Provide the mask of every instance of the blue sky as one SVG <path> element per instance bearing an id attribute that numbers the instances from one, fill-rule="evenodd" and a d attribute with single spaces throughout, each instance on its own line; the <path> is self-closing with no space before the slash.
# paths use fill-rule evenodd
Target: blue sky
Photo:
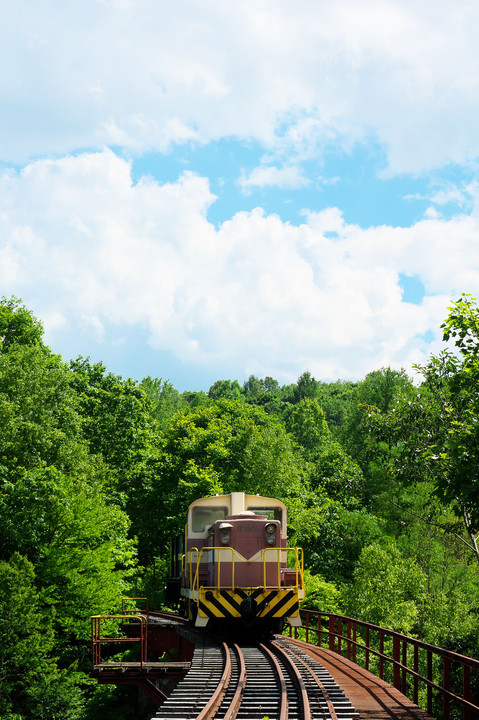
<path id="1" fill-rule="evenodd" d="M 381 224 L 408 225 L 422 217 L 428 206 L 431 178 L 402 176 L 380 179 L 380 173 L 386 166 L 386 158 L 380 146 L 371 143 L 366 146 L 358 144 L 348 152 L 331 148 L 320 157 L 306 161 L 302 165 L 306 183 L 298 186 L 279 187 L 269 185 L 244 187 L 241 182 L 260 165 L 264 151 L 259 144 L 230 139 L 224 139 L 200 148 L 190 143 L 173 153 L 163 154 L 149 153 L 133 160 L 133 179 L 138 180 L 145 175 L 150 175 L 160 182 L 173 182 L 187 169 L 209 178 L 211 190 L 218 197 L 208 211 L 208 219 L 217 225 L 232 217 L 238 210 L 249 211 L 261 205 L 267 213 L 277 213 L 285 221 L 297 224 L 302 223 L 304 210 L 317 210 L 331 206 L 341 207 L 345 220 L 363 227 Z M 446 181 L 447 175 L 435 180 L 438 184 Z"/>
<path id="2" fill-rule="evenodd" d="M 383 366 L 411 369 L 442 348 L 440 326 L 449 304 L 463 292 L 478 296 L 479 272 L 479 123 L 479 9 L 465 0 L 361 0 L 296 0 L 257 0 L 234 7 L 222 0 L 183 0 L 174 4 L 148 0 L 87 0 L 81 5 L 21 1 L 3 8 L 0 29 L 0 105 L 0 295 L 17 295 L 44 323 L 48 344 L 66 360 L 81 355 L 103 361 L 112 372 L 138 379 L 148 375 L 168 379 L 179 389 L 207 390 L 216 379 L 271 375 L 286 384 L 307 370 L 321 380 L 358 379 Z"/>

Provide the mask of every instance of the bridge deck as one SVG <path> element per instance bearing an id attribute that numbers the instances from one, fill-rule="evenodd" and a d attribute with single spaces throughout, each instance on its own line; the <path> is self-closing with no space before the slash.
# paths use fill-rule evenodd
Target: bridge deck
<path id="1" fill-rule="evenodd" d="M 392 686 L 364 669 L 333 652 L 327 649 L 313 646 L 300 641 L 287 638 L 292 642 L 298 645 L 309 655 L 322 664 L 341 687 L 356 710 L 360 714 L 361 720 L 434 720 L 426 712 L 417 706 Z"/>

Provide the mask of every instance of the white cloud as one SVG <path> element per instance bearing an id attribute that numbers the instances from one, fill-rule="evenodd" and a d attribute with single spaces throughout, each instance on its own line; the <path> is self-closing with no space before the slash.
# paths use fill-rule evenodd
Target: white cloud
<path id="1" fill-rule="evenodd" d="M 149 0 L 106 2 L 86 0 L 82 4 L 17 1 L 5 9 L 0 34 L 0 102 L 0 159 L 21 163 L 28 157 L 117 144 L 133 152 L 168 148 L 171 144 L 195 141 L 202 143 L 225 137 L 255 138 L 281 159 L 314 155 L 334 139 L 349 148 L 356 140 L 377 139 L 387 150 L 391 172 L 419 171 L 453 162 L 465 162 L 479 155 L 479 101 L 477 37 L 479 29 L 479 6 L 464 0 L 376 0 L 298 1 L 277 0 L 247 1 L 237 5 L 217 0 L 186 0 L 167 4 Z"/>
<path id="2" fill-rule="evenodd" d="M 479 218 L 472 214 L 446 220 L 427 218 L 408 228 L 374 227 L 365 230 L 345 222 L 339 210 L 332 208 L 308 216 L 298 228 L 260 210 L 237 213 L 217 229 L 206 218 L 213 199 L 207 179 L 187 172 L 176 181 L 162 185 L 147 178 L 133 185 L 128 163 L 109 151 L 59 159 L 36 161 L 17 174 L 7 173 L 0 180 L 0 280 L 6 295 L 13 291 L 45 320 L 53 348 L 61 346 L 64 329 L 102 340 L 107 329 L 116 328 L 120 336 L 129 327 L 148 328 L 151 346 L 173 353 L 181 362 L 221 368 L 221 375 L 243 376 L 251 372 L 292 380 L 308 367 L 319 378 L 358 377 L 383 365 L 410 367 L 440 345 L 427 345 L 420 337 L 430 329 L 437 334 L 448 303 L 462 291 L 476 292 L 479 282 Z M 420 306 L 402 302 L 399 273 L 421 278 L 427 294 Z"/>
<path id="3" fill-rule="evenodd" d="M 295 189 L 303 187 L 309 184 L 310 180 L 305 176 L 297 166 L 289 166 L 279 167 L 268 165 L 260 165 L 252 170 L 247 176 L 244 172 L 238 184 L 246 194 L 252 187 L 269 187 L 273 186 L 283 189 Z"/>

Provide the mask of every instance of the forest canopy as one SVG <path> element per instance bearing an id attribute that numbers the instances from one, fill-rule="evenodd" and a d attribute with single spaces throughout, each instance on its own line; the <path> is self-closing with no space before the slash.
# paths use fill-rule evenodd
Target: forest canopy
<path id="1" fill-rule="evenodd" d="M 343 613 L 411 634 L 435 644 L 475 657 L 479 654 L 479 311 L 475 298 L 465 295 L 452 305 L 442 328 L 447 349 L 417 369 L 415 382 L 402 370 L 379 368 L 360 381 L 323 382 L 305 371 L 295 383 L 281 386 L 275 378 L 219 379 L 206 391 L 179 392 L 167 379 L 149 377 L 136 381 L 115 376 L 102 364 L 81 356 L 67 364 L 44 344 L 42 325 L 17 297 L 0 300 L 0 668 L 0 717 L 5 720 L 61 717 L 65 720 L 85 720 L 133 717 L 121 691 L 96 685 L 89 677 L 90 615 L 118 611 L 122 594 L 148 595 L 153 606 L 162 606 L 170 537 L 182 529 L 188 504 L 199 496 L 240 490 L 278 497 L 288 505 L 290 541 L 305 548 L 308 607 Z"/>

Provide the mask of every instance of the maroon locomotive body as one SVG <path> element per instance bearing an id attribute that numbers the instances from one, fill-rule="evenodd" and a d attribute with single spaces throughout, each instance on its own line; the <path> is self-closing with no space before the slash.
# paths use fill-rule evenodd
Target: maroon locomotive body
<path id="1" fill-rule="evenodd" d="M 185 552 L 182 559 L 181 585 L 180 592 L 182 604 L 185 612 L 196 626 L 203 627 L 212 621 L 216 625 L 224 623 L 260 628 L 266 631 L 280 631 L 286 620 L 293 625 L 300 625 L 299 605 L 304 596 L 302 552 L 300 548 L 287 548 L 287 513 L 285 504 L 276 499 L 237 492 L 231 494 L 199 499 L 189 506 L 185 536 Z"/>

